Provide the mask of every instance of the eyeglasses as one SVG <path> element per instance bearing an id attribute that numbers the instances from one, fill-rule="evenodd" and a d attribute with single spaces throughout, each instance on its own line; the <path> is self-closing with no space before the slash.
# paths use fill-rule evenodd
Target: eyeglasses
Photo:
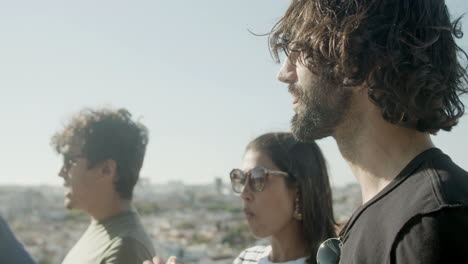
<path id="1" fill-rule="evenodd" d="M 63 170 L 67 171 L 71 169 L 72 167 L 76 165 L 76 160 L 74 159 L 84 157 L 81 155 L 74 155 L 64 154 L 63 157 Z"/>
<path id="2" fill-rule="evenodd" d="M 256 192 L 260 192 L 264 189 L 267 179 L 267 175 L 276 175 L 288 177 L 288 173 L 281 171 L 269 170 L 263 167 L 258 166 L 249 171 L 245 173 L 239 169 L 234 169 L 230 172 L 230 176 L 232 188 L 235 193 L 241 193 L 244 189 L 246 184 L 248 184 L 250 190 Z"/>
<path id="3" fill-rule="evenodd" d="M 341 240 L 338 238 L 331 238 L 326 240 L 320 245 L 320 246 L 317 252 L 316 259 L 317 264 L 338 264 L 340 259 L 341 253 L 341 249 L 343 244 Z"/>

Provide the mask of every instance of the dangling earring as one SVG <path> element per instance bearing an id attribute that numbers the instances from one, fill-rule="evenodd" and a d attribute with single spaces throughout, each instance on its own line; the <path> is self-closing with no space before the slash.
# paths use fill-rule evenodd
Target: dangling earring
<path id="1" fill-rule="evenodd" d="M 293 214 L 293 218 L 295 218 L 295 219 L 300 221 L 301 219 L 302 221 L 302 214 L 300 206 L 300 201 L 299 196 L 300 195 L 296 196 L 295 203 L 295 209 Z"/>

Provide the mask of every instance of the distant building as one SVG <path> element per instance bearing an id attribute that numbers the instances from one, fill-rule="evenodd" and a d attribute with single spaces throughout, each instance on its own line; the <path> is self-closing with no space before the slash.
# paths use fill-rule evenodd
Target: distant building
<path id="1" fill-rule="evenodd" d="M 215 184 L 216 193 L 220 195 L 223 194 L 223 188 L 224 186 L 222 178 L 218 177 L 215 178 L 214 186 Z"/>

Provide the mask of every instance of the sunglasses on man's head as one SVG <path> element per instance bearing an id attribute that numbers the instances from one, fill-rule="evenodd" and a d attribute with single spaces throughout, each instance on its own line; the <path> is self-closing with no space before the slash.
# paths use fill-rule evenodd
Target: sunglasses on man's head
<path id="1" fill-rule="evenodd" d="M 325 240 L 320 246 L 317 252 L 316 259 L 317 264 L 338 264 L 341 256 L 341 249 L 343 244 L 341 240 L 338 238 L 332 238 Z"/>
<path id="2" fill-rule="evenodd" d="M 246 184 L 248 185 L 249 189 L 254 192 L 260 192 L 264 189 L 267 179 L 267 175 L 275 175 L 288 177 L 288 173 L 282 171 L 270 170 L 263 167 L 258 166 L 249 171 L 245 173 L 239 169 L 233 169 L 230 173 L 230 177 L 233 191 L 236 193 L 241 193 L 244 189 Z"/>

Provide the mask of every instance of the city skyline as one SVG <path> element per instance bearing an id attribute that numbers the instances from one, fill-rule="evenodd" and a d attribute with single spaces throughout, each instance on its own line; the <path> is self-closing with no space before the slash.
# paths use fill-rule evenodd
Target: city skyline
<path id="1" fill-rule="evenodd" d="M 0 12 L 0 92 L 0 116 L 3 121 L 0 143 L 3 148 L 0 154 L 2 162 L 0 184 L 35 185 L 39 184 L 62 185 L 62 180 L 57 176 L 62 160 L 49 145 L 50 138 L 72 114 L 85 107 L 113 106 L 126 108 L 150 129 L 150 140 L 141 176 L 157 183 L 178 180 L 191 184 L 212 182 L 215 177 L 221 177 L 226 183 L 230 169 L 240 166 L 243 151 L 249 141 L 263 133 L 274 131 L 288 131 L 293 114 L 291 97 L 287 91 L 287 86 L 277 81 L 275 76 L 280 66 L 273 61 L 268 50 L 267 37 L 254 36 L 249 31 L 259 34 L 267 33 L 286 10 L 290 1 L 245 0 L 226 2 L 213 0 L 195 1 L 95 1 L 21 0 L 4 3 Z M 452 132 L 441 132 L 434 139 L 435 144 L 448 154 L 463 168 L 468 169 L 465 138 L 468 133 L 468 119 L 466 114 Z M 332 137 L 318 141 L 326 157 L 334 186 L 356 182 L 348 166 L 341 156 Z M 454 18 L 468 11 L 468 2 L 461 0 L 447 0 L 447 4 Z M 457 43 L 468 51 L 468 40 L 465 36 Z M 468 33 L 466 16 L 462 21 L 464 32 Z M 462 100 L 468 106 L 468 99 L 465 95 Z"/>

